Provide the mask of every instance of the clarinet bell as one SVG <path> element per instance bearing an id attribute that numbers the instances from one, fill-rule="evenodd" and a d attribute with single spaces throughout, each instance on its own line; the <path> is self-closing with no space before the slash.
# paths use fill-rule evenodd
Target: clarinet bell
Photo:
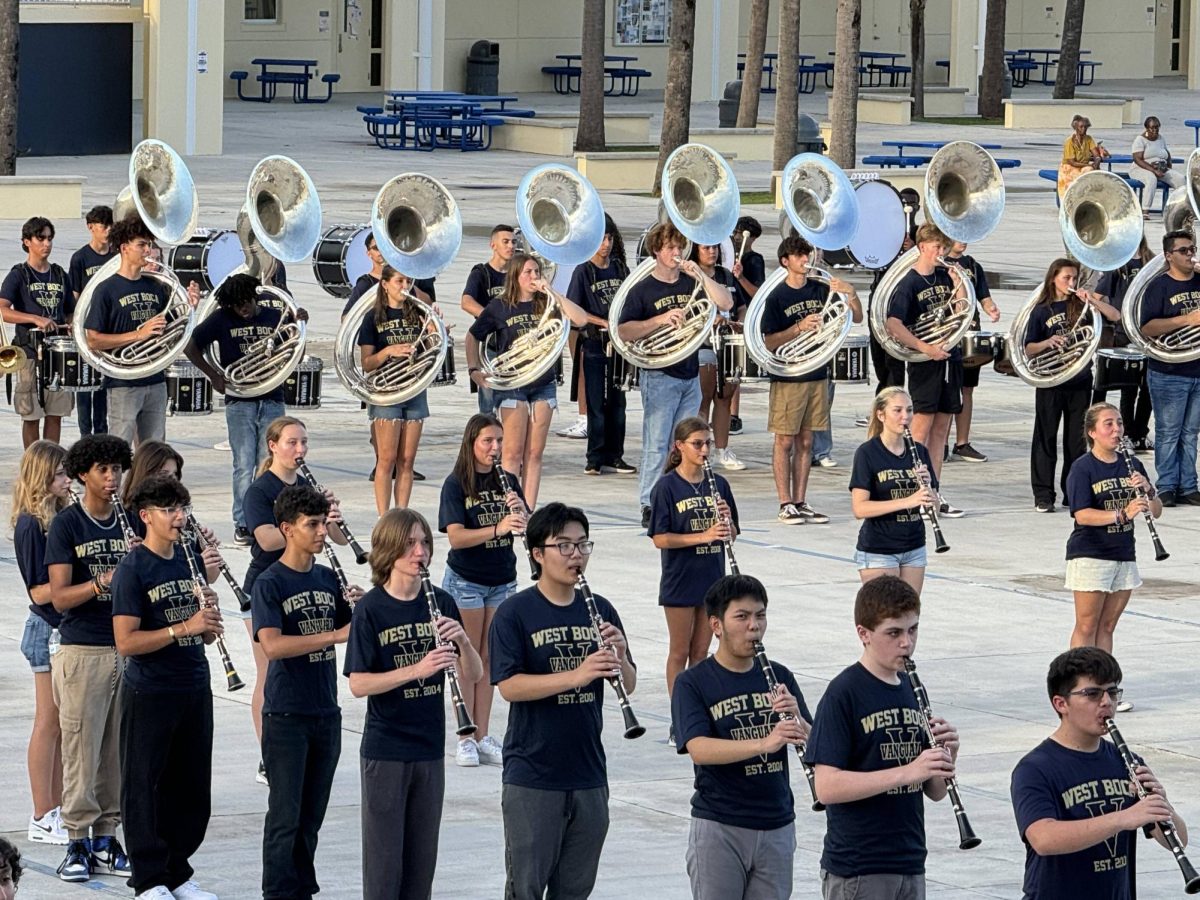
<path id="1" fill-rule="evenodd" d="M 225 674 L 227 679 L 227 691 L 234 692 L 243 689 L 245 685 L 230 661 L 226 666 Z"/>
<path id="2" fill-rule="evenodd" d="M 477 730 L 477 726 L 473 723 L 466 708 L 465 704 L 457 702 L 454 705 L 457 722 L 456 735 L 463 737 L 474 734 Z"/>
<path id="3" fill-rule="evenodd" d="M 642 736 L 646 730 L 638 721 L 632 707 L 623 706 L 622 711 L 625 727 L 624 738 L 632 740 Z"/>
<path id="4" fill-rule="evenodd" d="M 973 849 L 981 845 L 982 841 L 975 833 L 972 828 L 964 813 L 958 816 L 958 821 L 960 836 L 959 850 L 968 850 Z"/>

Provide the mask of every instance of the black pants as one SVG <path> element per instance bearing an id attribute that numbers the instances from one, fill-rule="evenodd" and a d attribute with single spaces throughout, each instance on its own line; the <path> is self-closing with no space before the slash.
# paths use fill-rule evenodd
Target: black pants
<path id="1" fill-rule="evenodd" d="M 157 693 L 135 690 L 126 684 L 122 690 L 122 718 L 120 728 L 121 777 L 121 807 L 127 850 L 133 870 L 127 884 L 138 894 L 160 885 L 173 890 L 193 876 L 188 858 L 198 850 L 205 836 L 210 814 L 211 765 L 213 730 L 212 696 L 208 686 L 190 692 Z"/>
<path id="2" fill-rule="evenodd" d="M 877 382 L 876 394 L 889 386 L 904 386 L 906 374 L 905 362 L 890 355 L 876 339 L 874 333 L 870 331 L 869 346 L 873 367 Z"/>
<path id="3" fill-rule="evenodd" d="M 430 900 L 436 867 L 445 783 L 445 760 L 441 757 L 431 761 L 408 762 L 360 759 L 363 882 L 363 900 Z"/>
<path id="4" fill-rule="evenodd" d="M 1149 434 L 1149 423 L 1152 411 L 1152 403 L 1144 371 L 1140 384 L 1132 387 L 1124 387 L 1120 389 L 1120 410 L 1127 437 L 1134 442 L 1144 440 Z M 1107 392 L 1092 391 L 1092 403 L 1107 401 Z"/>
<path id="5" fill-rule="evenodd" d="M 613 464 L 623 457 L 626 431 L 626 395 L 612 384 L 611 359 L 605 355 L 602 341 L 583 340 L 582 367 L 584 373 L 588 428 L 587 447 L 587 465 L 596 467 Z"/>
<path id="6" fill-rule="evenodd" d="M 1089 404 L 1091 388 L 1038 388 L 1035 393 L 1035 418 L 1031 451 L 1031 482 L 1035 502 L 1055 502 L 1054 476 L 1057 459 L 1057 440 L 1061 423 L 1062 429 L 1063 464 L 1060 485 L 1065 504 L 1067 479 L 1072 462 L 1085 452 L 1084 415 Z"/>
<path id="7" fill-rule="evenodd" d="M 332 715 L 312 716 L 285 714 L 263 714 L 263 759 L 269 782 L 269 797 L 263 837 L 263 900 L 308 900 L 319 891 L 314 864 L 318 833 L 325 815 L 341 747 L 341 712 Z"/>

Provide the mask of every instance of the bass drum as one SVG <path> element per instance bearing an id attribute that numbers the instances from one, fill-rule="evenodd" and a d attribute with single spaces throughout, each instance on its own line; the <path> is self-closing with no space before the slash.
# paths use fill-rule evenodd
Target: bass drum
<path id="1" fill-rule="evenodd" d="M 210 292 L 245 261 L 245 255 L 235 231 L 202 229 L 196 232 L 184 243 L 170 247 L 165 252 L 165 265 L 174 271 L 184 286 L 195 280 L 204 292 Z"/>
<path id="2" fill-rule="evenodd" d="M 199 368 L 187 361 L 177 361 L 169 366 L 166 372 L 168 403 L 168 416 L 198 416 L 210 414 L 213 410 L 213 396 L 212 384 Z"/>
<path id="3" fill-rule="evenodd" d="M 317 281 L 326 292 L 335 297 L 348 298 L 357 279 L 371 270 L 372 266 L 366 252 L 366 241 L 371 232 L 370 225 L 333 225 L 325 231 L 314 249 L 312 259 L 313 272 Z"/>
<path id="4" fill-rule="evenodd" d="M 67 336 L 49 336 L 44 339 L 39 356 L 40 365 L 38 373 L 44 390 L 74 393 L 91 392 L 99 389 L 102 385 L 103 375 L 83 359 L 74 341 Z"/>
<path id="5" fill-rule="evenodd" d="M 820 251 L 820 262 L 815 264 L 828 268 L 849 268 L 858 267 L 874 270 L 887 268 L 898 257 L 904 241 L 906 225 L 903 203 L 898 192 L 888 181 L 873 180 L 856 183 L 855 193 L 860 209 L 860 227 L 851 242 L 845 248 Z M 786 216 L 782 214 L 780 226 L 781 238 L 793 234 L 795 230 Z"/>
<path id="6" fill-rule="evenodd" d="M 321 404 L 321 396 L 323 364 L 319 357 L 305 356 L 283 385 L 285 407 L 318 409 Z"/>

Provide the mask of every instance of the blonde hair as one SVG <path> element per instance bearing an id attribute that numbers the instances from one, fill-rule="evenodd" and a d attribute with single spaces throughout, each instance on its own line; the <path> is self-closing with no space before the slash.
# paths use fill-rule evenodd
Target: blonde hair
<path id="1" fill-rule="evenodd" d="M 880 435 L 883 429 L 883 424 L 879 414 L 883 412 L 891 399 L 900 394 L 907 396 L 911 399 L 909 392 L 903 386 L 890 386 L 883 389 L 878 393 L 873 401 L 869 418 L 867 439 L 869 440 Z"/>
<path id="2" fill-rule="evenodd" d="M 28 514 L 37 519 L 44 532 L 48 532 L 52 518 L 67 505 L 68 500 L 50 493 L 50 486 L 58 469 L 66 459 L 67 451 L 57 443 L 38 439 L 27 448 L 21 458 L 18 477 L 14 484 L 11 523 L 14 528 L 21 514 Z"/>
<path id="3" fill-rule="evenodd" d="M 377 521 L 372 531 L 368 562 L 371 572 L 371 580 L 374 585 L 381 586 L 387 582 L 395 562 L 407 552 L 408 542 L 416 525 L 424 529 L 426 547 L 432 556 L 432 533 L 428 522 L 418 511 L 408 508 L 392 508 Z"/>
<path id="4" fill-rule="evenodd" d="M 265 442 L 267 446 L 267 453 L 256 472 L 256 477 L 260 477 L 269 470 L 273 462 L 273 455 L 270 449 L 270 443 L 279 441 L 284 430 L 288 427 L 295 425 L 307 430 L 304 422 L 296 417 L 286 415 L 277 418 L 268 425 L 265 437 Z"/>

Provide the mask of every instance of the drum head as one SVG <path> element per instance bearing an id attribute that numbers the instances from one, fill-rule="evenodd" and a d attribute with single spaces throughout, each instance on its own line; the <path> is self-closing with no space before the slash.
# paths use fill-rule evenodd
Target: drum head
<path id="1" fill-rule="evenodd" d="M 857 186 L 856 194 L 860 207 L 860 227 L 847 248 L 855 260 L 865 268 L 874 269 L 886 268 L 899 255 L 905 236 L 905 215 L 899 194 L 892 185 L 884 181 L 864 181 Z"/>
<path id="2" fill-rule="evenodd" d="M 371 228 L 364 226 L 356 231 L 347 244 L 344 255 L 344 266 L 348 282 L 352 286 L 357 282 L 358 278 L 370 272 L 372 264 L 366 253 L 366 239 L 371 233 Z"/>
<path id="3" fill-rule="evenodd" d="M 237 268 L 245 262 L 245 256 L 235 231 L 228 230 L 215 233 L 208 238 L 205 252 L 204 267 L 206 276 L 211 285 L 216 286 Z"/>

